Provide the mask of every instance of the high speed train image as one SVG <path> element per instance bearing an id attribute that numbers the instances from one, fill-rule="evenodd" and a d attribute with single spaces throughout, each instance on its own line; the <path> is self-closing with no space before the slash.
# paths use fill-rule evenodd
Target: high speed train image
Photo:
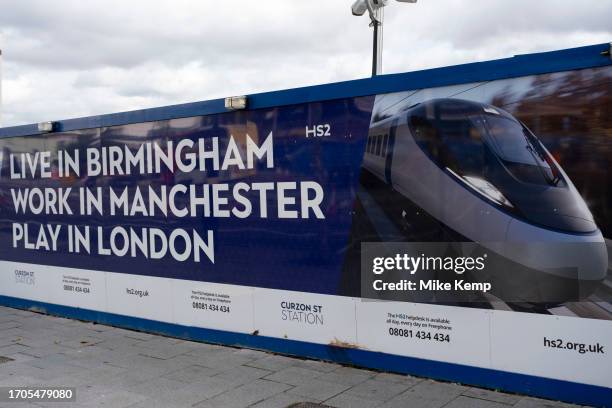
<path id="1" fill-rule="evenodd" d="M 587 297 L 607 275 L 608 258 L 604 239 L 582 197 L 552 155 L 526 126 L 506 111 L 488 104 L 458 99 L 434 99 L 406 107 L 389 116 L 378 114 L 373 117 L 366 145 L 363 167 L 378 184 L 371 196 L 389 196 L 381 205 L 389 217 L 409 235 L 408 241 L 448 241 L 477 243 L 491 256 L 497 257 L 496 269 L 478 278 L 494 281 L 494 286 L 506 300 L 551 303 L 557 304 Z"/>

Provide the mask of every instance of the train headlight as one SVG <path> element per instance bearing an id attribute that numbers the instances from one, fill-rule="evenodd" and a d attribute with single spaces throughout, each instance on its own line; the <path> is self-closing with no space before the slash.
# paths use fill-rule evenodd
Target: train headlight
<path id="1" fill-rule="evenodd" d="M 512 205 L 500 191 L 492 184 L 485 180 L 481 178 L 470 176 L 463 176 L 463 178 L 466 182 L 466 183 L 479 192 L 498 204 L 503 205 L 509 207 L 513 207 Z"/>
<path id="2" fill-rule="evenodd" d="M 503 194 L 503 193 L 492 184 L 484 179 L 478 177 L 472 176 L 460 176 L 453 171 L 451 169 L 447 168 L 448 171 L 472 189 L 483 195 L 492 201 L 500 205 L 508 207 L 513 208 L 513 206 L 507 198 Z"/>

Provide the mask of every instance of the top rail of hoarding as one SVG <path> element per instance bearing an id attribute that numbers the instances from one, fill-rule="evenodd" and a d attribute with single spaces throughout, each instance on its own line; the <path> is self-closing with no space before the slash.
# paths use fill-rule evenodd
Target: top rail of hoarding
<path id="1" fill-rule="evenodd" d="M 384 75 L 369 78 L 248 95 L 249 110 L 335 99 L 387 93 L 509 78 L 605 66 L 612 65 L 612 60 L 609 55 L 610 43 L 606 43 L 556 51 L 519 55 L 509 58 L 444 67 L 404 73 Z M 104 127 L 221 113 L 228 111 L 222 98 L 205 101 L 71 119 L 53 122 L 53 131 L 64 132 L 82 129 Z M 4 128 L 0 128 L 0 138 L 34 135 L 40 134 L 38 123 Z"/>

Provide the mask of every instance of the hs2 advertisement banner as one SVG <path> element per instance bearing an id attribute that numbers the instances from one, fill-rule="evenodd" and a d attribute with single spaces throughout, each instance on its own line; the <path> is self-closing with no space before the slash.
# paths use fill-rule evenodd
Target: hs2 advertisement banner
<path id="1" fill-rule="evenodd" d="M 0 295 L 180 325 L 375 352 L 612 388 L 612 279 L 609 265 L 612 243 L 612 68 L 604 67 L 367 96 L 38 135 L 0 138 Z"/>

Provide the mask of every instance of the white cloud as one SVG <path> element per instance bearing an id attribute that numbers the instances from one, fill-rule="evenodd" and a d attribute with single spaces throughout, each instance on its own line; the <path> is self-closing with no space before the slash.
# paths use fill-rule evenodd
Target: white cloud
<path id="1" fill-rule="evenodd" d="M 3 51 L 4 73 L 2 126 L 135 109 L 248 93 L 366 77 L 370 73 L 371 33 L 366 17 L 354 18 L 349 11 L 351 1 L 331 1 L 267 0 L 263 3 L 246 0 L 207 1 L 199 0 L 148 1 L 82 0 L 0 0 L 0 47 Z M 386 12 L 384 70 L 389 73 L 510 56 L 516 54 L 565 48 L 612 40 L 609 18 L 612 13 L 612 0 L 585 0 L 580 2 L 565 0 L 516 1 L 421 0 L 417 5 L 391 3 Z"/>

